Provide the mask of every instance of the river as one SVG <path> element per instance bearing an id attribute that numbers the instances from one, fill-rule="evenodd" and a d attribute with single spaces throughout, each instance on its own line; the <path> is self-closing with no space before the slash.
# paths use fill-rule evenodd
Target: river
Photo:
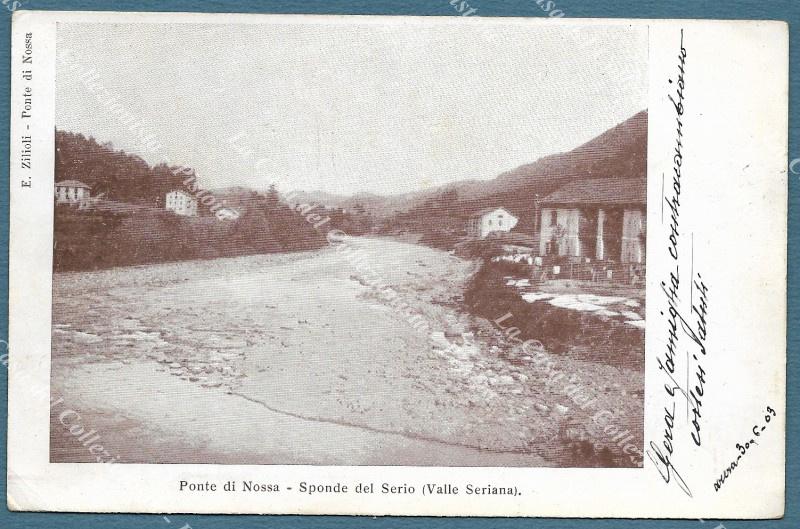
<path id="1" fill-rule="evenodd" d="M 105 449 L 121 463 L 321 464 L 334 465 L 553 466 L 569 464 L 562 432 L 579 419 L 556 411 L 566 409 L 563 396 L 549 394 L 532 366 L 514 366 L 499 357 L 490 324 L 461 310 L 459 299 L 476 263 L 431 248 L 380 238 L 350 238 L 335 247 L 295 254 L 263 255 L 56 274 L 54 278 L 52 399 L 63 399 L 51 412 L 51 460 L 62 462 L 96 461 L 76 432 L 96 430 Z"/>

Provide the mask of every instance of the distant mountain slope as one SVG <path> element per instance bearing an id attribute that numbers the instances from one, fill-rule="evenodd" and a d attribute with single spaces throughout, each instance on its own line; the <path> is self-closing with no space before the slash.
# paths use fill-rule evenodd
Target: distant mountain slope
<path id="1" fill-rule="evenodd" d="M 320 191 L 304 191 L 300 190 L 291 192 L 293 203 L 319 203 L 329 207 L 356 210 L 362 209 L 366 212 L 378 218 L 382 218 L 407 211 L 422 204 L 428 198 L 435 195 L 445 188 L 435 188 L 431 190 L 426 190 L 403 194 L 385 196 L 364 192 L 350 196 L 338 195 Z M 450 184 L 444 187 L 451 187 L 458 184 Z"/>
<path id="2" fill-rule="evenodd" d="M 475 212 L 488 207 L 505 207 L 520 219 L 514 231 L 533 232 L 533 204 L 537 196 L 543 197 L 574 179 L 603 178 L 644 178 L 646 174 L 647 134 L 647 111 L 642 111 L 586 143 L 568 152 L 551 155 L 501 174 L 493 180 L 461 182 L 417 195 L 411 208 L 400 218 L 436 217 L 454 219 L 453 229 Z"/>
<path id="3" fill-rule="evenodd" d="M 358 205 L 378 219 L 407 220 L 420 215 L 454 217 L 460 222 L 476 211 L 487 207 L 504 206 L 520 218 L 519 231 L 532 230 L 532 217 L 533 201 L 537 195 L 543 197 L 574 178 L 644 178 L 646 171 L 647 137 L 647 111 L 644 110 L 586 143 L 568 152 L 550 155 L 503 173 L 489 181 L 464 181 L 402 195 L 382 196 L 365 193 L 347 197 L 320 192 L 296 192 L 298 196 L 333 207 L 352 209 Z"/>
<path id="4" fill-rule="evenodd" d="M 647 167 L 647 111 L 642 111 L 597 137 L 569 152 L 547 156 L 533 163 L 524 165 L 500 175 L 492 181 L 465 186 L 458 191 L 460 196 L 469 197 L 481 203 L 481 207 L 504 205 L 520 218 L 519 230 L 526 231 L 533 228 L 531 215 L 533 202 L 537 195 L 541 198 L 554 191 L 572 179 L 605 178 L 645 178 Z M 476 203 L 475 210 L 480 209 Z"/>
<path id="5" fill-rule="evenodd" d="M 315 190 L 311 191 L 305 190 L 292 190 L 288 193 L 282 193 L 282 198 L 293 205 L 296 203 L 317 203 L 336 208 L 340 207 L 352 197 Z M 284 198 L 288 195 L 291 195 L 291 200 Z"/>
<path id="6" fill-rule="evenodd" d="M 643 178 L 646 172 L 647 130 L 647 111 L 642 111 L 597 137 L 569 152 L 547 156 L 533 163 L 521 166 L 511 171 L 502 174 L 492 181 L 499 191 L 522 187 L 528 187 L 534 184 L 547 185 L 548 180 L 566 178 L 594 178 L 598 177 Z"/>

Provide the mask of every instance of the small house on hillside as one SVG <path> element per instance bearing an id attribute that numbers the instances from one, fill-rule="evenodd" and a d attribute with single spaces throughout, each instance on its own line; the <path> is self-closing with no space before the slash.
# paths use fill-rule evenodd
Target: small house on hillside
<path id="1" fill-rule="evenodd" d="M 231 220 L 235 220 L 239 219 L 241 215 L 239 211 L 233 208 L 229 207 L 222 207 L 215 212 L 216 218 L 221 221 Z"/>
<path id="2" fill-rule="evenodd" d="M 470 237 L 483 239 L 490 233 L 498 231 L 502 231 L 509 232 L 517 223 L 519 219 L 505 209 L 501 207 L 499 208 L 489 208 L 481 210 L 472 215 L 469 219 L 467 227 L 467 235 Z"/>
<path id="3" fill-rule="evenodd" d="M 578 180 L 569 183 L 541 200 L 540 245 L 540 255 L 553 255 L 579 257 L 628 263 L 645 263 L 646 209 L 646 181 L 641 179 L 595 178 Z"/>
<path id="4" fill-rule="evenodd" d="M 166 209 L 174 212 L 175 214 L 183 216 L 197 216 L 198 209 L 197 206 L 197 200 L 186 191 L 180 190 L 175 190 L 166 194 L 166 200 L 165 205 Z"/>
<path id="5" fill-rule="evenodd" d="M 57 204 L 69 204 L 80 205 L 86 202 L 90 197 L 91 187 L 88 185 L 76 180 L 66 180 L 55 183 L 55 199 Z"/>

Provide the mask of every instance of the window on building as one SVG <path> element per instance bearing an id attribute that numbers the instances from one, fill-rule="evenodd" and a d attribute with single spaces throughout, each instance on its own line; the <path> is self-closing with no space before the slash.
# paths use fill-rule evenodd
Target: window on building
<path id="1" fill-rule="evenodd" d="M 555 210 L 551 210 L 550 215 L 551 216 L 550 220 L 550 224 L 551 226 L 555 226 L 557 223 L 557 211 Z"/>

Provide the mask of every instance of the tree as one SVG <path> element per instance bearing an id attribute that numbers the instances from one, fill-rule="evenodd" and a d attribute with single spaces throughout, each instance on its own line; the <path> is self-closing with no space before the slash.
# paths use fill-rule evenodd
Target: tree
<path id="1" fill-rule="evenodd" d="M 266 197 L 266 206 L 267 210 L 273 212 L 277 210 L 280 204 L 280 196 L 274 183 L 269 186 Z"/>

